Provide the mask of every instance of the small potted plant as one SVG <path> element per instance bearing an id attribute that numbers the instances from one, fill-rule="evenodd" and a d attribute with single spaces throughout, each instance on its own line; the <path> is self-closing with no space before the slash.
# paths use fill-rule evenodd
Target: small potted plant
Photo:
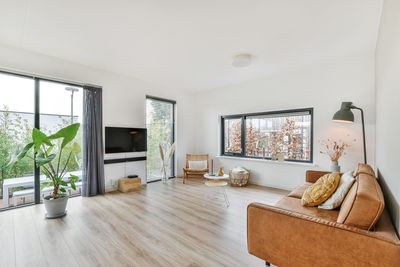
<path id="1" fill-rule="evenodd" d="M 41 190 L 46 187 L 52 188 L 52 193 L 44 198 L 46 213 L 46 218 L 56 218 L 66 215 L 66 208 L 68 200 L 67 190 L 69 185 L 76 191 L 75 181 L 80 177 L 70 174 L 70 177 L 66 178 L 67 168 L 68 164 L 75 154 L 82 151 L 78 143 L 74 142 L 71 144 L 78 132 L 80 124 L 76 123 L 63 128 L 56 133 L 48 136 L 35 127 L 32 132 L 32 142 L 28 144 L 23 148 L 19 147 L 14 152 L 8 165 L 11 169 L 17 162 L 25 157 L 31 157 L 26 153 L 32 149 L 34 152 L 34 157 L 32 158 L 35 162 L 37 167 L 40 167 L 42 172 L 49 181 L 41 183 Z"/>
<path id="2" fill-rule="evenodd" d="M 346 154 L 345 150 L 349 147 L 350 147 L 350 145 L 341 140 L 338 141 L 334 140 L 328 138 L 327 140 L 320 140 L 320 154 L 324 154 L 329 156 L 331 160 L 331 164 L 330 169 L 333 172 L 340 172 L 340 167 L 338 163 L 338 161 L 341 156 Z"/>

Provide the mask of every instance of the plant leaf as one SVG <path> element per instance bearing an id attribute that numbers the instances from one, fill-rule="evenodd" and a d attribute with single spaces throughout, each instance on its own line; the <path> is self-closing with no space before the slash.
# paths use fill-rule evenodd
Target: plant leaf
<path id="1" fill-rule="evenodd" d="M 40 189 L 41 191 L 49 184 L 47 183 L 42 183 L 42 185 Z"/>
<path id="2" fill-rule="evenodd" d="M 59 184 L 63 186 L 68 186 L 67 182 L 66 182 L 61 179 L 57 177 L 57 178 L 54 179 L 57 181 L 58 185 Z"/>
<path id="3" fill-rule="evenodd" d="M 74 139 L 79 129 L 80 125 L 80 123 L 75 123 L 63 128 L 56 133 L 48 137 L 50 139 L 54 139 L 63 138 L 63 140 L 61 146 L 62 149 L 69 143 Z"/>
<path id="4" fill-rule="evenodd" d="M 18 146 L 12 155 L 10 161 L 7 165 L 8 168 L 12 169 L 17 162 L 26 156 L 27 152 L 32 148 L 33 144 L 34 143 L 30 143 L 25 146 L 25 147 L 21 149 L 21 146 Z"/>
<path id="5" fill-rule="evenodd" d="M 79 144 L 76 142 L 74 142 L 72 146 L 72 152 L 79 153 L 81 152 L 81 148 Z"/>
<path id="6" fill-rule="evenodd" d="M 70 183 L 73 190 L 76 190 L 76 187 L 74 182 L 72 180 L 71 183 Z"/>
<path id="7" fill-rule="evenodd" d="M 50 154 L 47 158 L 46 155 L 42 152 L 40 152 L 36 154 L 35 161 L 36 163 L 39 167 L 44 165 L 52 161 L 56 156 L 56 154 Z"/>
<path id="8" fill-rule="evenodd" d="M 35 128 L 34 128 L 32 132 L 32 136 L 33 142 L 35 145 L 35 149 L 40 148 L 41 145 L 44 144 L 49 145 L 47 146 L 52 146 L 52 143 L 51 143 L 49 138 L 42 132 L 39 129 Z"/>
<path id="9" fill-rule="evenodd" d="M 81 179 L 78 177 L 78 176 L 70 174 L 70 180 L 74 180 L 73 181 Z"/>
<path id="10" fill-rule="evenodd" d="M 66 191 L 66 189 L 62 187 L 59 189 L 60 191 L 65 193 Z"/>
<path id="11" fill-rule="evenodd" d="M 50 154 L 54 147 L 54 145 L 51 145 L 46 151 L 47 154 Z"/>
<path id="12" fill-rule="evenodd" d="M 51 175 L 46 169 L 42 168 L 41 171 L 48 179 L 51 179 Z"/>
<path id="13" fill-rule="evenodd" d="M 71 145 L 73 146 L 68 146 L 64 148 L 65 151 L 70 152 L 79 153 L 81 152 L 81 148 L 77 142 L 75 142 Z"/>

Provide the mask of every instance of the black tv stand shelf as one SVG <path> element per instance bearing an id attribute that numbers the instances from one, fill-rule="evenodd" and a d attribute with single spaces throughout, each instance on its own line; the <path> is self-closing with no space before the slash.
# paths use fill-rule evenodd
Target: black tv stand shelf
<path id="1" fill-rule="evenodd" d="M 112 159 L 104 160 L 104 164 L 122 163 L 126 162 L 143 161 L 147 159 L 147 157 L 143 156 L 145 157 L 136 157 L 124 158 Z"/>

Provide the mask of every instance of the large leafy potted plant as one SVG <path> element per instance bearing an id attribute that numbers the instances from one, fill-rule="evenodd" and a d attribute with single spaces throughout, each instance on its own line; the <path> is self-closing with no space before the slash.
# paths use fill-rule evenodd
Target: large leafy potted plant
<path id="1" fill-rule="evenodd" d="M 52 193 L 44 198 L 46 213 L 46 218 L 56 218 L 66 215 L 66 208 L 68 200 L 67 190 L 70 185 L 72 189 L 76 190 L 75 182 L 80 178 L 71 174 L 68 178 L 66 177 L 68 164 L 81 149 L 77 142 L 72 142 L 77 134 L 80 124 L 76 123 L 63 128 L 56 133 L 48 136 L 35 127 L 32 132 L 32 142 L 23 147 L 18 147 L 13 154 L 8 165 L 9 168 L 13 168 L 16 163 L 26 157 L 32 157 L 27 154 L 32 148 L 34 153 L 33 159 L 37 166 L 41 168 L 42 173 L 46 176 L 49 181 L 41 183 L 41 191 L 45 188 L 51 188 Z"/>

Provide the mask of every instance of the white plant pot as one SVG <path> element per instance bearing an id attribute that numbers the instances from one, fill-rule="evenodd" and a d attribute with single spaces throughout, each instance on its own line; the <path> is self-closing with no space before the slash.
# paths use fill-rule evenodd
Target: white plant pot
<path id="1" fill-rule="evenodd" d="M 68 201 L 68 195 L 62 195 L 62 196 L 56 199 L 52 199 L 51 196 L 47 196 L 43 199 L 46 211 L 46 218 L 58 218 L 64 216 L 66 213 L 66 208 Z"/>
<path id="2" fill-rule="evenodd" d="M 331 161 L 330 171 L 333 172 L 340 172 L 340 166 L 338 165 L 338 161 Z"/>

